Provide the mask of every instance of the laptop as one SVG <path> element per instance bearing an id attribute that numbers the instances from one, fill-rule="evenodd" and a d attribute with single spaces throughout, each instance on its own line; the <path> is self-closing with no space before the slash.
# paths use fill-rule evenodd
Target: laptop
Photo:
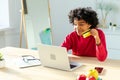
<path id="1" fill-rule="evenodd" d="M 82 67 L 82 64 L 75 62 L 70 62 L 69 60 L 67 51 L 65 47 L 56 46 L 43 44 L 39 44 L 38 47 L 39 57 L 41 62 L 41 66 L 42 65 L 46 67 L 54 68 L 68 71 L 71 71 L 80 67 L 81 65 Z"/>

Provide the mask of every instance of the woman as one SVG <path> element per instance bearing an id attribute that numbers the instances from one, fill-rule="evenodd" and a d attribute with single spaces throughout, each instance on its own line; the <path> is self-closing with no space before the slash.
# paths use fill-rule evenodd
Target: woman
<path id="1" fill-rule="evenodd" d="M 68 14 L 70 23 L 72 23 L 74 27 L 74 31 L 67 35 L 64 41 L 61 46 L 66 48 L 68 50 L 72 49 L 72 54 L 78 56 L 83 56 L 94 57 L 98 57 L 96 58 L 100 61 L 104 61 L 106 59 L 107 55 L 106 43 L 105 36 L 102 30 L 98 29 L 97 26 L 99 22 L 98 23 L 97 13 L 94 11 L 89 7 L 85 8 L 78 8 L 70 11 L 69 16 Z"/>

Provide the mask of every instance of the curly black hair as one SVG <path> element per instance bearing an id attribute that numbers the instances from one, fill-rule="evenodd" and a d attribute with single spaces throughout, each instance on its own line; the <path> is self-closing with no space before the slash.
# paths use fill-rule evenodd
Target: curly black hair
<path id="1" fill-rule="evenodd" d="M 79 20 L 83 20 L 87 22 L 87 23 L 91 25 L 90 29 L 91 28 L 96 28 L 99 23 L 97 16 L 97 14 L 93 9 L 92 11 L 91 7 L 87 7 L 85 8 L 77 8 L 70 11 L 68 15 L 69 19 L 69 22 L 73 24 L 74 26 L 74 19 L 78 18 L 77 19 Z"/>

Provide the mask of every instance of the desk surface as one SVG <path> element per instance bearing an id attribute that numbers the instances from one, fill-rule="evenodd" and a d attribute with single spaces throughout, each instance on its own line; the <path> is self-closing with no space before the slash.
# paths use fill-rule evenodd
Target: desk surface
<path id="1" fill-rule="evenodd" d="M 11 59 L 16 58 L 20 56 L 28 54 L 28 55 L 32 55 L 38 58 L 39 58 L 38 53 L 38 51 L 31 50 L 19 48 L 11 47 L 7 47 L 0 49 L 0 53 L 1 51 L 4 55 L 4 57 L 6 61 L 6 67 L 1 69 L 0 70 L 0 80 L 76 80 L 76 77 L 80 74 L 84 74 L 82 73 L 86 74 L 86 72 L 90 69 L 95 67 L 96 66 L 100 66 L 104 67 L 104 69 L 103 73 L 99 75 L 103 80 L 120 80 L 119 74 L 120 72 L 120 60 L 116 60 L 108 59 L 104 62 L 99 62 L 96 58 L 86 57 L 78 57 L 70 55 L 69 56 L 70 60 L 78 62 L 85 64 L 84 65 L 77 69 L 71 72 L 67 71 L 64 71 L 56 69 L 49 68 L 41 66 L 38 66 L 26 68 L 21 69 L 15 66 L 16 64 L 11 61 Z"/>

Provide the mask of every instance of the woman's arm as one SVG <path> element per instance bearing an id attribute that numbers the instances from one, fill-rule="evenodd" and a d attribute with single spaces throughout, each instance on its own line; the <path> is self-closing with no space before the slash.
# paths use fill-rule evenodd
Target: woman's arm
<path id="1" fill-rule="evenodd" d="M 99 45 L 96 45 L 96 57 L 97 57 L 99 61 L 105 61 L 105 60 L 107 57 L 107 51 L 105 47 L 101 42 Z"/>
<path id="2" fill-rule="evenodd" d="M 96 45 L 96 57 L 97 57 L 99 61 L 104 61 L 106 59 L 107 55 L 106 42 L 104 33 L 100 30 L 92 29 L 91 32 L 95 39 Z"/>

